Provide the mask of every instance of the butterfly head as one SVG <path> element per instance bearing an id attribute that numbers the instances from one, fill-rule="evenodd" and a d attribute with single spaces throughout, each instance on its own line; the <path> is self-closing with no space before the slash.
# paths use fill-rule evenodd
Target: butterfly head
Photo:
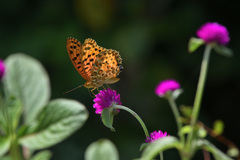
<path id="1" fill-rule="evenodd" d="M 119 67 L 120 72 L 124 70 L 123 66 L 121 64 Z"/>

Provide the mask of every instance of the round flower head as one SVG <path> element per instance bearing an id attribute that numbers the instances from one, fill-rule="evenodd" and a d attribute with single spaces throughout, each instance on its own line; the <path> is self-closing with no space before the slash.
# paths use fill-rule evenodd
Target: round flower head
<path id="1" fill-rule="evenodd" d="M 198 37 L 205 41 L 205 43 L 210 43 L 215 42 L 221 45 L 226 45 L 229 41 L 230 40 L 228 31 L 225 26 L 219 24 L 215 22 L 208 22 L 200 27 L 200 28 L 196 33 Z"/>
<path id="2" fill-rule="evenodd" d="M 173 91 L 180 88 L 180 85 L 177 81 L 169 79 L 170 80 L 165 80 L 160 82 L 155 89 L 155 92 L 157 95 L 162 97 L 163 96 L 169 91 Z"/>
<path id="3" fill-rule="evenodd" d="M 5 66 L 4 62 L 0 59 L 0 80 L 1 80 L 5 73 Z"/>
<path id="4" fill-rule="evenodd" d="M 95 113 L 97 114 L 101 114 L 102 110 L 106 108 L 111 107 L 113 103 L 120 105 L 121 105 L 120 98 L 120 94 L 116 94 L 118 93 L 114 90 L 112 90 L 108 88 L 107 90 L 102 90 L 97 94 L 95 99 L 93 100 L 95 103 L 94 105 L 93 103 L 93 108 L 97 109 L 96 110 Z"/>
<path id="5" fill-rule="evenodd" d="M 166 137 L 167 136 L 167 132 L 165 132 L 163 133 L 160 129 L 159 131 L 155 131 L 149 134 L 151 135 L 148 137 L 147 138 L 145 141 L 145 142 L 150 143 L 151 143 L 163 137 Z"/>

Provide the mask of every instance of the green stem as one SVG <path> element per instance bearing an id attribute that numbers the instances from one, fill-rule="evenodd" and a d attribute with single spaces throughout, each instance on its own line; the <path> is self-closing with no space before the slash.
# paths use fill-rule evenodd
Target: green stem
<path id="1" fill-rule="evenodd" d="M 15 133 L 12 133 L 11 136 L 11 144 L 10 151 L 11 157 L 15 160 L 21 160 L 21 159 L 20 156 L 21 158 L 18 146 L 17 137 Z"/>
<path id="2" fill-rule="evenodd" d="M 201 68 L 199 80 L 198 85 L 194 102 L 192 114 L 191 119 L 191 127 L 192 129 L 188 136 L 187 143 L 187 148 L 186 148 L 189 153 L 191 149 L 191 143 L 193 136 L 193 134 L 196 122 L 197 121 L 200 109 L 203 92 L 205 84 L 207 72 L 210 56 L 211 46 L 212 45 L 208 44 L 205 49 L 203 58 Z"/>
<path id="3" fill-rule="evenodd" d="M 140 117 L 132 110 L 131 109 L 124 106 L 118 105 L 113 104 L 113 108 L 116 108 L 121 109 L 127 111 L 133 115 L 139 122 L 141 125 L 144 131 L 146 138 L 149 137 L 149 134 L 147 129 L 144 123 Z"/>
<path id="4" fill-rule="evenodd" d="M 159 153 L 160 157 L 160 160 L 164 160 L 163 156 L 163 152 L 161 152 Z"/>
<path id="5" fill-rule="evenodd" d="M 182 126 L 180 114 L 178 110 L 178 108 L 172 96 L 170 95 L 168 96 L 167 97 L 167 98 L 171 107 L 172 110 L 177 124 L 179 136 L 183 146 L 185 142 L 185 138 L 183 134 L 180 134 L 180 133 Z"/>

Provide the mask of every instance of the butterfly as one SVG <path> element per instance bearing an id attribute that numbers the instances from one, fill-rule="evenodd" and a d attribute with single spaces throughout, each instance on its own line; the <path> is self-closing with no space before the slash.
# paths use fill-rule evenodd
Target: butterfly
<path id="1" fill-rule="evenodd" d="M 122 59 L 118 51 L 101 47 L 97 45 L 96 41 L 90 38 L 86 39 L 84 43 L 82 45 L 77 39 L 70 37 L 67 40 L 66 46 L 68 53 L 69 56 L 74 66 L 79 73 L 86 81 L 84 85 L 84 87 L 89 88 L 94 88 L 90 91 L 92 91 L 97 88 L 103 86 L 103 84 L 111 84 L 115 83 L 121 79 L 117 78 L 120 72 L 121 71 L 123 70 L 122 63 Z M 82 86 L 77 87 L 78 88 Z"/>

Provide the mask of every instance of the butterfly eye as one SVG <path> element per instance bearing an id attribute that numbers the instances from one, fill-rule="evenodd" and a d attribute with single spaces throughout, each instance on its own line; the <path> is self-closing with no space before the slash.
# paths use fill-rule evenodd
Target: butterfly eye
<path id="1" fill-rule="evenodd" d="M 124 71 L 122 70 L 124 69 L 122 65 L 119 66 L 120 71 Z"/>

